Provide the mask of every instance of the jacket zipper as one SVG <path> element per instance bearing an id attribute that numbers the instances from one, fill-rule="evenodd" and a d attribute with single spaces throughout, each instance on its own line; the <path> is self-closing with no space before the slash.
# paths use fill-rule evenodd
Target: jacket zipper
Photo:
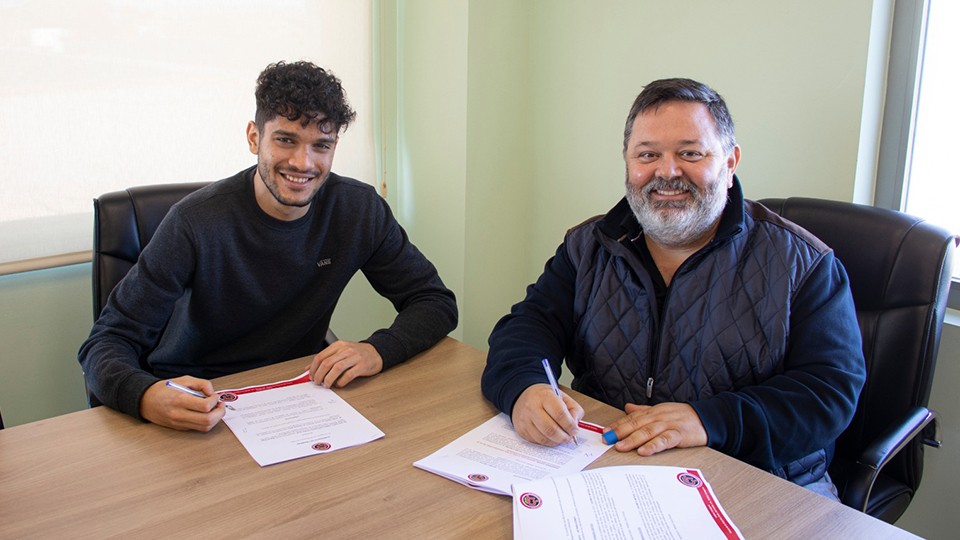
<path id="1" fill-rule="evenodd" d="M 653 357 L 650 363 L 650 370 L 648 378 L 646 382 L 646 399 L 651 400 L 655 381 L 654 375 L 660 359 L 661 349 L 665 330 L 662 315 L 657 314 L 656 318 L 658 326 L 657 339 Z M 693 254 L 680 265 L 675 272 L 673 282 L 684 273 L 686 272 L 689 267 L 704 256 L 703 254 L 710 250 L 717 242 L 717 240 L 712 240 L 698 252 Z M 666 314 L 673 288 L 669 286 L 664 299 L 664 304 L 659 311 L 660 314 Z"/>
<path id="2" fill-rule="evenodd" d="M 662 316 L 655 312 L 658 328 L 656 342 L 651 360 L 649 364 L 649 374 L 646 383 L 646 397 L 648 401 L 652 398 L 653 390 L 655 381 L 654 376 L 660 357 L 664 331 Z M 665 313 L 672 291 L 669 287 L 664 298 L 664 304 L 658 313 Z"/>
<path id="3" fill-rule="evenodd" d="M 652 398 L 655 381 L 654 375 L 659 360 L 664 331 L 662 316 L 657 315 L 656 319 L 658 324 L 657 335 L 657 341 L 653 353 L 649 367 L 649 373 L 646 383 L 645 394 L 648 401 Z M 691 263 L 691 259 L 697 260 L 703 257 L 703 253 L 710 251 L 718 242 L 716 238 L 711 241 L 699 251 L 691 256 L 680 265 L 674 275 L 674 279 L 682 274 Z M 664 298 L 664 304 L 659 313 L 666 313 L 667 308 L 672 291 L 669 287 Z M 615 243 L 622 246 L 626 241 L 630 241 L 626 235 L 622 235 Z M 742 228 L 737 227 L 730 236 L 740 232 Z M 629 254 L 629 247 L 627 251 Z"/>

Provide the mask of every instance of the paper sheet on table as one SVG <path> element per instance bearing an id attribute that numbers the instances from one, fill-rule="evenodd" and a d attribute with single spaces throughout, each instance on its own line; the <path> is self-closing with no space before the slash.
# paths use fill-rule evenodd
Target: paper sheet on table
<path id="1" fill-rule="evenodd" d="M 593 469 L 570 475 L 513 485 L 513 510 L 514 538 L 584 539 L 589 538 L 636 538 L 666 540 L 693 539 L 743 539 L 742 535 L 719 504 L 712 489 L 698 469 L 662 466 L 617 466 Z"/>
<path id="2" fill-rule="evenodd" d="M 581 431 L 579 446 L 572 442 L 555 447 L 547 447 L 525 441 L 514 431 L 511 420 L 506 414 L 501 413 L 427 457 L 415 462 L 414 466 L 466 485 L 472 488 L 497 494 L 511 495 L 510 487 L 513 483 L 579 471 L 601 456 L 610 447 L 603 442 L 600 434 Z"/>
<path id="3" fill-rule="evenodd" d="M 363 444 L 385 436 L 380 430 L 333 391 L 310 382 L 308 372 L 296 378 L 268 384 L 217 392 L 227 409 L 223 420 L 255 460 L 262 466 L 312 455 L 327 453 L 344 448 Z"/>

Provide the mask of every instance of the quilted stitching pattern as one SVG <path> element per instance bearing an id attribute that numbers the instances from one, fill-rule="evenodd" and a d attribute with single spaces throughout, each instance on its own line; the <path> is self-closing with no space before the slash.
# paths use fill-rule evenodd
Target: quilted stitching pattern
<path id="1" fill-rule="evenodd" d="M 821 253 L 786 229 L 767 222 L 755 222 L 747 216 L 744 232 L 687 261 L 675 275 L 664 312 L 665 327 L 659 329 L 650 278 L 632 252 L 622 246 L 612 246 L 613 253 L 597 245 L 593 236 L 585 234 L 580 238 L 594 247 L 582 254 L 594 260 L 577 283 L 578 335 L 574 357 L 567 360 L 577 377 L 576 388 L 621 408 L 626 402 L 653 403 L 702 399 L 724 390 L 737 389 L 763 381 L 778 372 L 786 348 L 790 313 L 789 300 Z M 652 398 L 646 399 L 646 382 L 652 372 L 655 380 Z"/>

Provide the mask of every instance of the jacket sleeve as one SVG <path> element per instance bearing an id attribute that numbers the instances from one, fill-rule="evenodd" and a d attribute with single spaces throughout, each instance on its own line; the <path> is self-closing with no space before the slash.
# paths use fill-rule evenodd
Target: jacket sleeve
<path id="1" fill-rule="evenodd" d="M 782 372 L 759 384 L 728 392 L 721 392 L 707 399 L 691 403 L 702 421 L 708 436 L 708 446 L 764 469 L 775 469 L 822 448 L 829 448 L 852 419 L 866 375 L 860 333 L 846 271 L 829 251 L 814 268 L 791 302 L 790 328 Z"/>
<path id="2" fill-rule="evenodd" d="M 443 283 L 434 265 L 409 240 L 406 233 L 393 216 L 385 202 L 379 200 L 382 205 L 381 224 L 382 238 L 370 258 L 362 267 L 362 272 L 375 290 L 390 301 L 398 314 L 389 328 L 379 329 L 363 341 L 372 344 L 381 356 L 385 370 L 432 346 L 454 329 L 458 321 L 458 312 L 455 296 Z"/>
<path id="3" fill-rule="evenodd" d="M 82 367 L 88 388 L 102 404 L 140 419 L 140 401 L 147 388 L 159 379 L 142 367 L 141 360 L 155 348 L 177 301 L 183 294 L 194 267 L 194 248 L 175 208 L 165 218 L 138 261 L 111 294 L 99 318 L 95 321 L 90 334 L 79 350 L 78 359 Z"/>
<path id="4" fill-rule="evenodd" d="M 542 367 L 542 358 L 548 358 L 555 374 L 559 374 L 574 332 L 573 305 L 576 270 L 565 249 L 565 245 L 561 245 L 554 256 L 546 263 L 544 271 L 535 284 L 529 286 L 524 300 L 514 305 L 509 313 L 497 323 L 489 339 L 489 349 L 486 366 L 481 379 L 481 386 L 484 396 L 503 412 L 511 416 L 514 402 L 526 388 L 534 384 L 549 382 Z"/>

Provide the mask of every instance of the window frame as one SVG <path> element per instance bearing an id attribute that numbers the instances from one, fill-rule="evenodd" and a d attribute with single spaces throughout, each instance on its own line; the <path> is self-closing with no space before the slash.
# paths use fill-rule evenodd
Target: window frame
<path id="1" fill-rule="evenodd" d="M 911 162 L 922 72 L 923 58 L 929 11 L 929 0 L 899 0 L 894 3 L 894 8 L 890 39 L 885 100 L 879 149 L 874 206 L 904 212 L 908 185 L 907 178 Z M 948 308 L 960 310 L 960 286 L 957 279 L 952 279 L 948 299 Z"/>

